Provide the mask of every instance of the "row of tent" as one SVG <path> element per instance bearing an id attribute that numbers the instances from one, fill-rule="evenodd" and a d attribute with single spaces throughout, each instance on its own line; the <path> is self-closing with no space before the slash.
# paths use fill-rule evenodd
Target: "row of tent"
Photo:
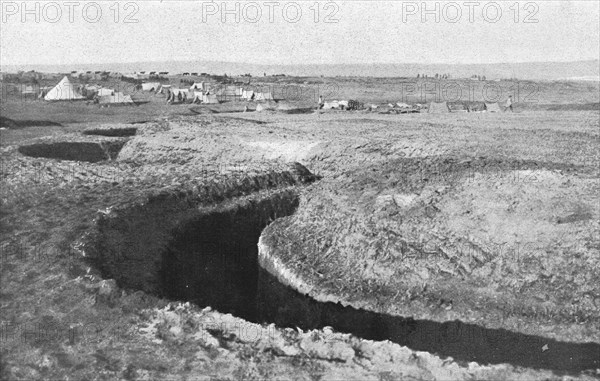
<path id="1" fill-rule="evenodd" d="M 142 88 L 147 91 L 154 91 L 168 94 L 168 100 L 173 101 L 177 100 L 184 101 L 193 96 L 193 103 L 206 103 L 210 104 L 219 103 L 218 97 L 224 93 L 211 93 L 207 83 L 202 82 L 193 84 L 189 90 L 174 88 L 170 85 L 164 85 L 157 82 L 142 84 Z M 51 88 L 43 88 L 40 94 L 47 101 L 78 100 L 83 100 L 87 99 L 75 85 L 65 76 L 57 85 Z M 450 104 L 446 102 L 437 103 L 431 102 L 428 108 L 428 113 L 473 112 L 502 112 L 497 103 L 485 103 L 480 107 L 465 106 L 460 104 Z M 87 86 L 85 90 L 94 92 L 99 104 L 135 104 L 130 95 L 97 86 Z M 250 90 L 245 90 L 241 87 L 232 89 L 235 96 L 248 101 L 263 101 L 270 102 L 275 100 L 271 92 L 257 92 Z M 350 109 L 349 101 L 324 102 L 323 109 Z M 404 103 L 398 103 L 390 107 L 404 109 L 414 109 L 414 107 Z"/>
<path id="2" fill-rule="evenodd" d="M 441 102 L 439 103 L 431 102 L 428 108 L 428 113 L 440 113 L 463 112 L 483 112 L 498 113 L 502 111 L 498 103 L 485 103 L 473 105 L 466 105 L 458 103 L 456 104 L 450 104 L 447 102 Z"/>
<path id="3" fill-rule="evenodd" d="M 203 103 L 214 104 L 219 103 L 217 96 L 207 91 L 195 91 L 191 89 L 187 89 L 175 88 L 171 85 L 166 85 L 158 84 L 158 88 L 153 84 L 151 89 L 148 85 L 149 91 L 154 91 L 158 94 L 165 94 L 167 97 L 167 103 L 176 103 L 187 102 L 187 100 L 191 98 L 193 103 Z"/>
<path id="4" fill-rule="evenodd" d="M 237 99 L 249 101 L 275 101 L 272 92 L 262 92 L 250 90 L 246 90 L 240 87 L 236 88 L 215 89 L 211 94 L 211 84 L 204 82 L 199 82 L 195 83 L 188 89 L 175 88 L 171 85 L 167 85 L 156 82 L 142 83 L 142 91 L 151 91 L 159 94 L 166 94 L 169 98 L 174 94 L 178 100 L 182 101 L 193 97 L 194 102 L 200 101 L 203 103 L 218 103 L 218 99 Z M 181 98 L 178 94 L 182 94 Z"/>
<path id="5" fill-rule="evenodd" d="M 489 112 L 493 113 L 498 112 L 502 112 L 502 110 L 498 103 L 474 102 L 432 102 L 428 104 L 418 104 L 411 105 L 401 102 L 395 104 L 379 105 L 372 105 L 367 108 L 372 111 L 376 110 L 381 113 L 418 113 L 422 112 L 433 113 L 450 113 L 473 112 Z"/>

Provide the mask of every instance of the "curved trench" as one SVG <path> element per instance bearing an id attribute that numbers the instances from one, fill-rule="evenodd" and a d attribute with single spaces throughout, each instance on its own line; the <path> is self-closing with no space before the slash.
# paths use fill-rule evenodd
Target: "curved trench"
<path id="1" fill-rule="evenodd" d="M 210 306 L 223 313 L 231 313 L 254 323 L 273 323 L 281 327 L 298 327 L 304 329 L 318 329 L 326 326 L 370 340 L 389 340 L 415 350 L 430 352 L 442 357 L 450 356 L 461 362 L 474 361 L 481 364 L 498 364 L 505 363 L 532 368 L 553 370 L 558 373 L 575 373 L 600 368 L 600 345 L 596 343 L 570 343 L 499 329 L 490 329 L 457 321 L 444 323 L 394 316 L 346 307 L 340 304 L 318 302 L 279 282 L 275 276 L 259 266 L 257 242 L 264 228 L 275 219 L 293 214 L 299 204 L 298 195 L 293 191 L 286 190 L 264 197 L 256 197 L 195 212 L 179 218 L 163 244 L 149 243 L 152 247 L 140 257 L 100 264 L 104 277 L 115 278 L 121 286 L 136 288 L 175 300 L 190 301 L 201 307 Z M 119 231 L 105 231 L 104 238 L 115 238 Z M 135 229 L 145 229 L 151 227 L 145 222 Z M 135 234 L 135 230 L 123 234 Z"/>

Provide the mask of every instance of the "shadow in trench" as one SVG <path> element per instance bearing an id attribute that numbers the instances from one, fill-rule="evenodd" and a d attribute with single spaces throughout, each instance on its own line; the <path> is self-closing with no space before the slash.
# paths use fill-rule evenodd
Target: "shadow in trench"
<path id="1" fill-rule="evenodd" d="M 257 242 L 263 229 L 275 219 L 293 214 L 299 203 L 297 194 L 283 193 L 273 197 L 251 202 L 244 206 L 197 216 L 183 224 L 175 231 L 173 239 L 162 257 L 161 288 L 165 296 L 169 298 L 189 301 L 201 306 L 210 306 L 224 313 L 230 313 L 250 321 L 257 321 L 256 299 L 259 271 Z"/>
<path id="2" fill-rule="evenodd" d="M 272 275 L 261 267 L 257 299 L 258 322 L 274 323 L 282 327 L 299 327 L 303 329 L 314 329 L 330 326 L 341 332 L 351 333 L 361 338 L 380 341 L 389 340 L 415 350 L 431 352 L 443 357 L 450 356 L 459 361 L 473 361 L 483 364 L 509 363 L 514 365 L 572 373 L 595 369 L 600 366 L 600 345 L 596 343 L 568 343 L 537 336 L 523 334 L 502 329 L 490 329 L 457 321 L 441 323 L 427 320 L 417 320 L 346 307 L 339 304 L 318 302 L 282 284 Z M 548 350 L 542 350 L 547 345 Z"/>
<path id="3" fill-rule="evenodd" d="M 571 343 L 499 329 L 490 329 L 457 321 L 444 323 L 394 316 L 356 309 L 332 303 L 320 303 L 282 284 L 273 276 L 259 266 L 257 260 L 257 242 L 262 231 L 272 219 L 292 214 L 298 205 L 298 200 L 282 199 L 278 201 L 265 200 L 237 210 L 199 216 L 179 227 L 164 256 L 161 279 L 164 296 L 174 299 L 189 301 L 202 307 L 210 306 L 223 313 L 231 313 L 254 323 L 273 323 L 281 327 L 299 327 L 305 330 L 330 326 L 341 332 L 351 333 L 361 338 L 373 340 L 389 340 L 415 350 L 431 352 L 443 357 L 451 356 L 458 361 L 473 361 L 483 364 L 508 363 L 524 367 L 553 370 L 558 373 L 573 373 L 600 368 L 600 345 L 596 343 Z"/>
<path id="4" fill-rule="evenodd" d="M 134 136 L 137 132 L 137 128 L 132 127 L 128 128 L 120 128 L 98 129 L 90 129 L 82 131 L 83 135 L 94 135 L 112 137 L 121 137 Z"/>
<path id="5" fill-rule="evenodd" d="M 38 158 L 46 158 L 62 160 L 78 161 L 82 161 L 94 163 L 107 160 L 114 160 L 126 142 L 122 140 L 118 141 L 102 142 L 97 143 L 93 142 L 67 142 L 39 143 L 21 146 L 17 149 L 22 155 Z"/>

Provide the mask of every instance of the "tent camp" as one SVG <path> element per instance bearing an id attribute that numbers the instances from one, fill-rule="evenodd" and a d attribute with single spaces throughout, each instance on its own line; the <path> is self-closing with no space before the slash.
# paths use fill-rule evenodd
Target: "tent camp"
<path id="1" fill-rule="evenodd" d="M 175 88 L 171 88 L 170 90 L 172 94 L 174 94 L 177 98 L 181 94 L 182 97 L 186 99 L 188 99 L 187 98 L 189 94 L 189 90 L 185 89 Z"/>
<path id="2" fill-rule="evenodd" d="M 487 103 L 485 104 L 486 108 L 486 111 L 492 113 L 498 113 L 502 112 L 501 108 L 499 107 L 498 103 Z"/>
<path id="3" fill-rule="evenodd" d="M 126 95 L 120 92 L 114 92 L 114 94 L 112 95 L 98 96 L 98 103 L 105 106 L 116 105 L 135 105 L 130 95 Z"/>
<path id="4" fill-rule="evenodd" d="M 47 101 L 77 100 L 82 100 L 86 98 L 81 94 L 69 80 L 68 77 L 65 76 L 60 82 L 45 95 L 44 99 Z"/>
<path id="5" fill-rule="evenodd" d="M 171 88 L 170 87 L 167 98 L 167 102 L 183 102 L 187 101 L 188 96 L 189 92 L 187 89 Z"/>
<path id="6" fill-rule="evenodd" d="M 449 113 L 450 111 L 448 107 L 447 102 L 443 102 L 439 103 L 431 102 L 429 105 L 428 113 Z"/>
<path id="7" fill-rule="evenodd" d="M 147 83 L 142 83 L 142 90 L 145 91 L 155 91 L 162 85 L 158 82 L 149 82 Z"/>

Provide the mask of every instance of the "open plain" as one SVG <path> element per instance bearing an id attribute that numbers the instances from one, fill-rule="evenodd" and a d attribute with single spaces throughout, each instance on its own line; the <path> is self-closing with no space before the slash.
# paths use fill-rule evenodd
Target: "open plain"
<path id="1" fill-rule="evenodd" d="M 314 111 L 296 114 L 275 111 L 228 113 L 227 104 L 210 107 L 210 113 L 191 112 L 189 105 L 165 105 L 162 97 L 136 107 L 104 109 L 84 104 L 2 100 L 2 115 L 12 124 L 1 132 L 2 227 L 1 252 L 2 377 L 9 379 L 147 380 L 246 379 L 348 380 L 437 379 L 487 380 L 592 379 L 600 377 L 600 215 L 598 82 L 542 82 L 536 102 L 517 104 L 515 113 L 388 114 L 375 111 Z M 392 81 L 338 80 L 339 96 L 380 103 L 399 98 Z"/>

